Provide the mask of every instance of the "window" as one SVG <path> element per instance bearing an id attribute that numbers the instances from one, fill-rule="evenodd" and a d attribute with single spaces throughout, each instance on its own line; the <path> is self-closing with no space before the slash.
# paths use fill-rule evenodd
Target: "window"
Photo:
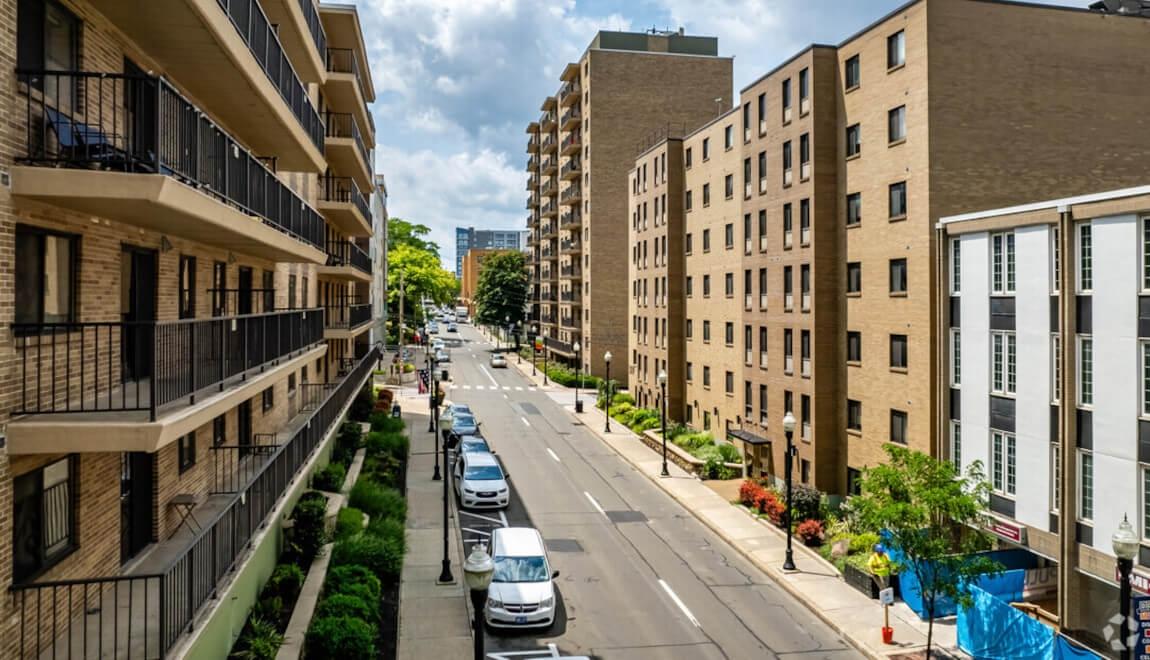
<path id="1" fill-rule="evenodd" d="M 724 127 L 724 147 L 727 151 L 733 147 L 733 125 L 729 124 Z"/>
<path id="2" fill-rule="evenodd" d="M 846 285 L 848 294 L 861 294 L 861 263 L 857 262 L 851 262 L 847 264 L 847 283 Z"/>
<path id="3" fill-rule="evenodd" d="M 751 325 L 744 325 L 744 363 L 749 366 L 749 365 L 753 364 L 753 330 Z"/>
<path id="4" fill-rule="evenodd" d="M 896 443 L 906 445 L 908 442 L 908 417 L 906 412 L 892 409 L 890 411 L 890 441 Z"/>
<path id="5" fill-rule="evenodd" d="M 991 387 L 992 393 L 1002 395 L 1015 395 L 1017 376 L 1016 335 L 1012 332 L 995 331 L 991 333 L 992 369 Z"/>
<path id="6" fill-rule="evenodd" d="M 905 31 L 900 30 L 894 34 L 889 36 L 887 40 L 887 63 L 888 69 L 892 69 L 901 66 L 905 65 Z"/>
<path id="7" fill-rule="evenodd" d="M 750 157 L 745 157 L 743 164 L 743 174 L 744 196 L 745 199 L 749 199 L 752 191 L 751 182 L 753 174 L 752 161 Z"/>
<path id="8" fill-rule="evenodd" d="M 297 385 L 297 379 L 296 374 L 293 373 L 288 375 L 287 384 L 287 393 L 288 397 L 294 396 L 296 391 Z"/>
<path id="9" fill-rule="evenodd" d="M 709 146 L 709 138 L 704 138 L 702 142 L 702 157 L 703 161 L 707 161 L 710 157 Z"/>
<path id="10" fill-rule="evenodd" d="M 743 220 L 743 230 L 744 254 L 751 254 L 752 250 L 752 221 L 750 213 L 745 213 Z"/>
<path id="11" fill-rule="evenodd" d="M 747 420 L 750 420 L 753 416 L 753 402 L 752 385 L 750 381 L 744 381 L 744 414 Z"/>
<path id="12" fill-rule="evenodd" d="M 685 168 L 688 169 L 692 166 L 692 148 L 689 147 L 685 149 L 685 154 L 684 158 L 685 162 Z"/>
<path id="13" fill-rule="evenodd" d="M 759 305 L 760 309 L 766 309 L 768 300 L 768 277 L 766 268 L 759 268 Z"/>
<path id="14" fill-rule="evenodd" d="M 759 210 L 758 221 L 758 231 L 759 251 L 765 251 L 768 245 L 767 238 L 767 219 L 766 210 Z"/>
<path id="15" fill-rule="evenodd" d="M 1078 287 L 1080 292 L 1087 293 L 1092 292 L 1092 226 L 1088 223 L 1079 224 L 1078 233 L 1079 238 L 1078 243 L 1079 258 Z"/>
<path id="16" fill-rule="evenodd" d="M 1060 445 L 1056 443 L 1051 445 L 1050 480 L 1050 489 L 1051 501 L 1050 510 L 1054 513 L 1058 513 L 1060 509 L 1061 483 L 1061 464 Z"/>
<path id="17" fill-rule="evenodd" d="M 1051 378 L 1050 388 L 1051 396 L 1051 402 L 1056 405 L 1060 403 L 1061 395 L 1061 371 L 1062 367 L 1061 362 L 1062 357 L 1061 336 L 1056 333 L 1052 333 L 1050 346 L 1051 364 L 1050 370 Z"/>
<path id="18" fill-rule="evenodd" d="M 765 151 L 760 151 L 758 157 L 759 187 L 759 193 L 763 195 L 766 191 L 767 179 L 767 160 Z"/>
<path id="19" fill-rule="evenodd" d="M 691 382 L 693 379 L 693 365 L 691 362 L 687 362 L 685 367 L 686 381 Z"/>
<path id="20" fill-rule="evenodd" d="M 1052 257 L 1051 270 L 1051 292 L 1055 294 L 1059 293 L 1060 288 L 1061 268 L 1061 255 L 1060 232 L 1058 227 L 1052 227 L 1050 232 L 1051 238 L 1051 253 Z"/>
<path id="21" fill-rule="evenodd" d="M 725 322 L 724 331 L 724 341 L 725 345 L 730 346 L 734 345 L 734 326 L 733 322 Z"/>
<path id="22" fill-rule="evenodd" d="M 950 387 L 958 387 L 961 385 L 961 330 L 958 328 L 951 328 L 949 332 L 950 356 Z"/>
<path id="23" fill-rule="evenodd" d="M 949 421 L 949 439 L 950 459 L 956 470 L 961 471 L 962 464 L 961 427 L 961 422 L 956 420 Z"/>
<path id="24" fill-rule="evenodd" d="M 703 342 L 710 342 L 710 320 L 703 320 Z"/>
<path id="25" fill-rule="evenodd" d="M 296 284 L 297 280 L 295 275 L 289 275 L 288 282 L 288 309 L 296 309 L 296 291 L 297 289 Z"/>
<path id="26" fill-rule="evenodd" d="M 784 411 L 793 413 L 794 409 L 793 402 L 793 392 L 786 390 L 784 392 Z"/>
<path id="27" fill-rule="evenodd" d="M 1150 217 L 1141 218 L 1142 226 L 1142 290 L 1150 290 Z"/>
<path id="28" fill-rule="evenodd" d="M 951 294 L 954 295 L 961 293 L 961 241 L 958 237 L 950 240 L 950 280 Z"/>
<path id="29" fill-rule="evenodd" d="M 781 82 L 781 94 L 783 114 L 783 123 L 790 121 L 791 99 L 791 80 L 788 78 Z"/>
<path id="30" fill-rule="evenodd" d="M 744 304 L 744 308 L 749 311 L 752 308 L 753 294 L 753 288 L 752 271 L 749 269 L 745 269 L 744 272 L 743 284 Z"/>
<path id="31" fill-rule="evenodd" d="M 995 492 L 1001 495 L 1013 497 L 1015 493 L 1016 483 L 1016 456 L 1015 435 L 992 429 L 991 436 L 991 466 L 992 486 Z"/>
<path id="32" fill-rule="evenodd" d="M 844 79 L 845 89 L 850 90 L 859 86 L 861 81 L 860 70 L 860 62 L 859 55 L 856 54 L 846 60 L 844 70 Z"/>
<path id="33" fill-rule="evenodd" d="M 846 128 L 846 158 L 857 156 L 861 153 L 861 130 L 860 125 L 856 123 Z"/>
<path id="34" fill-rule="evenodd" d="M 803 393 L 800 397 L 800 437 L 804 440 L 809 440 L 811 435 L 810 430 L 810 414 L 811 410 L 810 401 L 810 396 Z"/>
<path id="35" fill-rule="evenodd" d="M 1141 341 L 1139 346 L 1141 354 L 1142 386 L 1142 416 L 1146 417 L 1150 417 L 1150 342 L 1146 341 Z"/>
<path id="36" fill-rule="evenodd" d="M 768 345 L 767 340 L 768 332 L 766 327 L 760 326 L 758 332 L 759 358 L 759 364 L 760 368 L 767 368 L 768 364 Z"/>
<path id="37" fill-rule="evenodd" d="M 710 187 L 709 183 L 705 183 L 702 187 L 702 202 L 704 207 L 709 206 L 710 202 Z"/>
<path id="38" fill-rule="evenodd" d="M 908 369 L 908 353 L 907 336 L 892 334 L 890 337 L 890 367 L 898 369 Z"/>
<path id="39" fill-rule="evenodd" d="M 196 261 L 195 256 L 180 255 L 179 262 L 178 317 L 182 319 L 195 318 Z"/>
<path id="40" fill-rule="evenodd" d="M 15 322 L 33 324 L 66 323 L 75 321 L 74 293 L 78 277 L 77 245 L 79 239 L 75 236 L 50 232 L 18 223 L 16 227 L 15 262 Z"/>
<path id="41" fill-rule="evenodd" d="M 261 400 L 262 398 L 262 412 L 266 413 L 274 407 L 274 386 L 271 386 L 262 391 Z"/>
<path id="42" fill-rule="evenodd" d="M 855 431 L 861 431 L 862 425 L 862 405 L 860 401 L 847 399 L 847 429 Z"/>
<path id="43" fill-rule="evenodd" d="M 685 211 L 692 211 L 692 205 L 693 195 L 691 190 L 687 190 L 685 193 L 685 201 L 684 203 L 685 207 Z"/>
<path id="44" fill-rule="evenodd" d="M 765 92 L 759 94 L 757 98 L 757 114 L 759 125 L 759 131 L 760 135 L 764 134 L 766 130 L 766 96 Z"/>
<path id="45" fill-rule="evenodd" d="M 811 353 L 810 330 L 803 329 L 800 333 L 800 353 L 801 359 L 800 372 L 802 376 L 807 377 L 811 376 Z"/>
<path id="46" fill-rule="evenodd" d="M 22 1 L 18 3 L 17 20 L 17 68 L 35 70 L 74 71 L 79 69 L 79 45 L 81 21 L 58 2 L 41 0 L 36 2 Z M 42 77 L 35 77 L 30 84 L 53 97 L 51 105 L 65 114 L 72 114 L 72 87 L 66 84 L 49 84 L 45 91 Z"/>
<path id="47" fill-rule="evenodd" d="M 1078 455 L 1079 461 L 1078 471 L 1079 491 L 1079 507 L 1078 518 L 1084 521 L 1093 521 L 1093 457 L 1091 452 L 1080 450 Z"/>
<path id="48" fill-rule="evenodd" d="M 847 214 L 846 222 L 847 226 L 858 226 L 861 222 L 861 193 L 855 193 L 847 194 L 846 200 Z"/>
<path id="49" fill-rule="evenodd" d="M 847 331 L 847 361 L 855 363 L 861 362 L 861 333 L 858 331 Z"/>
<path id="50" fill-rule="evenodd" d="M 889 285 L 891 294 L 907 294 L 907 260 L 904 258 L 890 260 L 889 265 Z"/>
<path id="51" fill-rule="evenodd" d="M 861 495 L 861 490 L 862 474 L 859 469 L 847 467 L 847 493 L 851 495 Z"/>
<path id="52" fill-rule="evenodd" d="M 703 277 L 703 293 L 704 297 L 710 297 L 710 275 L 706 273 Z"/>
<path id="53" fill-rule="evenodd" d="M 810 268 L 809 264 L 804 264 L 800 266 L 800 302 L 802 311 L 809 311 L 811 306 L 810 279 Z"/>
<path id="54" fill-rule="evenodd" d="M 703 252 L 710 252 L 710 229 L 703 229 Z"/>
<path id="55" fill-rule="evenodd" d="M 193 431 L 178 439 L 178 464 L 179 474 L 183 473 L 195 465 L 196 461 L 196 433 Z"/>
<path id="56" fill-rule="evenodd" d="M 220 446 L 226 444 L 226 415 L 220 415 L 213 419 L 213 433 L 212 440 L 213 446 Z"/>
<path id="57" fill-rule="evenodd" d="M 693 336 L 693 319 L 687 319 L 685 329 L 685 337 L 690 340 Z"/>
<path id="58" fill-rule="evenodd" d="M 789 249 L 792 245 L 792 235 L 793 221 L 792 206 L 789 202 L 783 205 L 783 243 L 784 249 Z"/>
<path id="59" fill-rule="evenodd" d="M 889 219 L 901 219 L 906 217 L 907 213 L 906 182 L 900 182 L 889 185 Z"/>
<path id="60" fill-rule="evenodd" d="M 800 111 L 801 115 L 806 113 L 809 100 L 809 68 L 804 68 L 799 71 L 798 83 L 799 89 Z"/>
<path id="61" fill-rule="evenodd" d="M 711 383 L 710 372 L 710 367 L 705 365 L 704 364 L 703 371 L 703 387 L 709 388 Z"/>
<path id="62" fill-rule="evenodd" d="M 906 107 L 903 105 L 888 111 L 888 143 L 895 143 L 900 142 L 906 139 Z"/>
<path id="63" fill-rule="evenodd" d="M 800 200 L 800 245 L 808 245 L 810 242 L 810 202 L 809 198 Z"/>
<path id="64" fill-rule="evenodd" d="M 992 262 L 991 293 L 995 295 L 1013 295 L 1015 291 L 1015 238 L 1013 232 L 991 234 L 992 256 Z"/>
<path id="65" fill-rule="evenodd" d="M 800 178 L 804 180 L 810 177 L 810 144 L 809 133 L 805 133 L 800 136 L 799 146 L 800 158 Z"/>
<path id="66" fill-rule="evenodd" d="M 729 199 L 733 198 L 733 175 L 727 174 L 724 179 L 724 195 L 725 199 Z"/>
<path id="67" fill-rule="evenodd" d="M 734 229 L 732 223 L 727 223 L 724 227 L 724 242 L 726 250 L 733 249 L 734 245 Z"/>
<path id="68" fill-rule="evenodd" d="M 1078 405 L 1084 407 L 1093 406 L 1093 369 L 1092 338 L 1088 336 L 1078 336 Z"/>
<path id="69" fill-rule="evenodd" d="M 30 580 L 68 555 L 75 548 L 75 477 L 72 457 L 66 457 L 25 474 L 12 478 L 13 511 L 12 576 L 14 583 Z"/>
<path id="70" fill-rule="evenodd" d="M 692 233 L 687 233 L 685 236 L 685 247 L 684 252 L 688 255 L 692 253 L 693 245 L 693 237 Z"/>
<path id="71" fill-rule="evenodd" d="M 767 387 L 765 384 L 760 384 L 758 397 L 759 403 L 759 424 L 764 427 L 768 425 L 769 417 Z"/>
<path id="72" fill-rule="evenodd" d="M 789 311 L 793 308 L 793 276 L 792 266 L 785 266 L 783 275 L 784 281 L 784 310 Z"/>
<path id="73" fill-rule="evenodd" d="M 783 143 L 782 159 L 783 163 L 783 184 L 786 186 L 791 184 L 792 176 L 791 172 L 792 168 L 792 158 L 791 141 L 789 140 Z"/>
<path id="74" fill-rule="evenodd" d="M 751 113 L 751 107 L 749 102 L 743 104 L 742 113 L 743 142 L 748 142 L 750 139 Z"/>
<path id="75" fill-rule="evenodd" d="M 692 296 L 693 286 L 693 276 L 687 276 L 685 280 L 685 294 L 688 298 Z"/>
<path id="76" fill-rule="evenodd" d="M 731 395 L 734 393 L 734 376 L 732 371 L 726 371 L 725 373 L 724 390 L 726 394 Z"/>
<path id="77" fill-rule="evenodd" d="M 793 373 L 793 330 L 788 328 L 784 330 L 784 372 L 788 374 Z"/>

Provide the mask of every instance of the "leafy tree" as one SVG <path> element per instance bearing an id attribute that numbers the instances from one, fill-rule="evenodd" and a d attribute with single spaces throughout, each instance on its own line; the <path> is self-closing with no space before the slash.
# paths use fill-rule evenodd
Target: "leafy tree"
<path id="1" fill-rule="evenodd" d="M 401 245 L 405 245 L 425 252 L 429 252 L 439 258 L 439 247 L 437 243 L 426 239 L 431 230 L 428 226 L 422 224 L 409 222 L 400 218 L 389 218 L 387 231 L 389 250 Z"/>
<path id="2" fill-rule="evenodd" d="M 418 323 L 417 311 L 420 299 L 425 297 L 438 304 L 448 304 L 454 300 L 457 285 L 453 274 L 443 269 L 440 261 L 434 252 L 418 248 L 406 243 L 390 246 L 388 260 L 388 304 L 393 309 L 397 309 L 400 297 L 400 285 L 401 279 L 404 287 L 405 318 Z"/>
<path id="3" fill-rule="evenodd" d="M 887 530 L 887 546 L 893 551 L 892 566 L 896 572 L 911 572 L 918 580 L 928 621 L 926 658 L 930 659 L 936 604 L 941 596 L 967 607 L 972 601 L 968 587 L 979 575 L 1001 572 L 1002 565 L 979 553 L 990 548 L 992 539 L 983 530 L 990 489 L 979 462 L 973 462 L 962 475 L 951 462 L 937 460 L 924 453 L 886 444 L 888 462 L 866 470 L 862 482 L 862 494 L 851 499 L 851 505 L 867 528 Z"/>
<path id="4" fill-rule="evenodd" d="M 483 262 L 476 285 L 475 298 L 477 323 L 505 327 L 509 324 L 524 323 L 529 281 L 525 255 L 518 251 L 507 251 L 490 255 Z"/>

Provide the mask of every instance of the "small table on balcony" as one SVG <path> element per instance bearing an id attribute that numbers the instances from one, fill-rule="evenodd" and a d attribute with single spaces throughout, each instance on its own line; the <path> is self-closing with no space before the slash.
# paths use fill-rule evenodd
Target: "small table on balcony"
<path id="1" fill-rule="evenodd" d="M 186 525 L 193 534 L 202 530 L 202 527 L 195 517 L 193 512 L 195 507 L 198 503 L 197 497 L 193 494 L 183 493 L 185 494 L 178 494 L 171 498 L 168 503 L 169 507 L 174 508 L 180 516 L 180 520 L 169 537 L 170 540 L 178 531 L 181 527 Z"/>

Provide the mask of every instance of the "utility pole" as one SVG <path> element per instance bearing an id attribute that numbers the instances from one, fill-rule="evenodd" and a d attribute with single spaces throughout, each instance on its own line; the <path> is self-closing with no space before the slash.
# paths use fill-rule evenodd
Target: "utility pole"
<path id="1" fill-rule="evenodd" d="M 402 354 L 403 342 L 404 304 L 405 287 L 404 284 L 404 271 L 400 269 L 399 298 L 398 327 L 397 332 L 397 344 L 400 354 Z"/>

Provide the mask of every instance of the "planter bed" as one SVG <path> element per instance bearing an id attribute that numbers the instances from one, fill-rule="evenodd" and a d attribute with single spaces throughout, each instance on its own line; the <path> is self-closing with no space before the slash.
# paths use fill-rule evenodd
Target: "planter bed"
<path id="1" fill-rule="evenodd" d="M 695 457 L 668 439 L 667 446 L 668 460 L 674 463 L 684 470 L 704 479 L 705 475 L 706 462 Z M 639 434 L 640 439 L 649 447 L 661 455 L 662 449 L 662 437 L 656 431 L 645 431 Z M 723 463 L 728 468 L 737 471 L 740 479 L 743 472 L 743 465 L 738 463 Z"/>

